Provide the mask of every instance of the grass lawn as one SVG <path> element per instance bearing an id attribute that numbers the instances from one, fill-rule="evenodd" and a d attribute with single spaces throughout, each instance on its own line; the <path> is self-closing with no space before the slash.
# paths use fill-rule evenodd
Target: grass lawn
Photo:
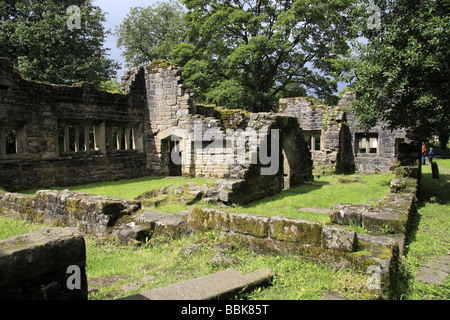
<path id="1" fill-rule="evenodd" d="M 402 298 L 408 300 L 421 300 L 442 299 L 446 300 L 450 299 L 450 280 L 449 276 L 442 286 L 431 284 L 427 284 L 413 280 L 421 268 L 428 260 L 450 256 L 450 159 L 435 159 L 439 167 L 440 176 L 439 180 L 432 178 L 431 167 L 428 165 L 422 167 L 421 193 L 419 199 L 418 213 L 416 217 L 415 224 L 416 229 L 410 236 L 408 240 L 404 274 L 403 273 L 404 291 Z"/>
<path id="2" fill-rule="evenodd" d="M 236 298 L 285 300 L 320 299 L 325 291 L 335 291 L 353 299 L 364 299 L 368 275 L 349 269 L 339 270 L 330 265 L 314 262 L 305 258 L 292 255 L 283 256 L 255 254 L 247 246 L 234 243 L 224 254 L 238 259 L 239 263 L 235 265 L 210 263 L 211 258 L 217 253 L 212 245 L 222 242 L 226 243 L 227 239 L 214 232 L 209 233 L 191 235 L 178 240 L 160 238 L 140 247 L 119 246 L 111 243 L 101 242 L 92 236 L 86 236 L 87 250 L 87 275 L 90 282 L 99 277 L 104 279 L 108 276 L 123 276 L 118 282 L 105 287 L 98 287 L 98 293 L 90 294 L 90 299 L 110 299 L 117 298 L 205 275 L 232 267 L 243 273 L 247 273 L 265 267 L 271 267 L 275 274 L 273 285 L 264 289 L 258 289 L 249 294 Z M 297 209 L 306 207 L 327 208 L 338 202 L 363 203 L 381 199 L 389 190 L 389 183 L 392 178 L 391 174 L 372 175 L 330 176 L 321 178 L 294 189 L 284 191 L 278 195 L 240 207 L 230 208 L 229 211 L 261 214 L 270 216 L 279 215 L 324 221 L 329 219 L 327 214 L 306 213 Z M 101 183 L 72 187 L 71 190 L 120 198 L 132 199 L 146 191 L 172 184 L 178 186 L 190 182 L 213 185 L 214 180 L 201 179 L 165 178 L 146 177 L 139 179 Z M 42 225 L 30 225 L 26 222 L 0 218 L 0 230 L 8 231 L 0 234 L 0 238 L 7 238 L 12 235 L 31 231 L 44 227 Z M 151 276 L 155 279 L 133 291 L 123 292 L 120 287 L 130 282 L 138 281 L 145 276 Z M 176 213 L 187 207 L 179 203 L 168 201 L 156 209 Z M 180 254 L 181 248 L 194 245 L 195 251 L 189 254 Z M 37 190 L 31 190 L 26 193 L 33 194 Z"/>
<path id="3" fill-rule="evenodd" d="M 390 181 L 394 178 L 392 173 L 368 175 L 324 176 L 293 189 L 286 190 L 276 195 L 254 202 L 247 205 L 227 208 L 228 211 L 238 213 L 250 213 L 268 216 L 279 216 L 300 218 L 311 221 L 326 221 L 330 218 L 327 213 L 308 212 L 308 208 L 329 208 L 336 203 L 347 203 L 362 204 L 371 202 L 375 203 L 383 198 L 389 191 Z M 145 177 L 137 179 L 106 182 L 70 187 L 70 190 L 89 194 L 102 195 L 114 198 L 133 199 L 146 191 L 158 189 L 168 185 L 181 186 L 191 182 L 203 185 L 213 186 L 216 180 L 197 178 L 192 179 L 164 177 Z M 179 202 L 174 196 L 158 205 L 157 210 L 176 214 L 184 210 L 189 210 L 189 206 Z M 22 192 L 33 195 L 37 189 Z M 224 208 L 210 204 L 205 206 L 223 209 Z M 53 188 L 57 190 L 66 188 Z"/>
<path id="4" fill-rule="evenodd" d="M 240 295 L 236 298 L 259 300 L 310 300 L 319 299 L 325 291 L 334 291 L 353 299 L 366 299 L 365 288 L 368 277 L 366 273 L 348 269 L 339 270 L 330 265 L 314 262 L 302 257 L 291 255 L 284 256 L 255 254 L 248 247 L 235 242 L 223 254 L 236 258 L 241 262 L 235 265 L 210 263 L 211 258 L 216 252 L 212 245 L 219 243 L 227 243 L 228 239 L 215 232 L 195 234 L 176 240 L 159 238 L 141 247 L 120 246 L 110 243 L 101 242 L 94 237 L 86 236 L 87 250 L 87 274 L 89 282 L 93 283 L 96 278 L 111 276 L 123 276 L 118 282 L 105 287 L 97 286 L 98 292 L 90 295 L 89 299 L 98 300 L 117 298 L 205 275 L 232 267 L 243 273 L 247 273 L 265 267 L 271 267 L 275 274 L 273 286 L 258 289 L 244 296 Z M 403 299 L 449 299 L 449 285 L 442 287 L 419 283 L 413 279 L 426 255 L 448 255 L 450 251 L 448 215 L 450 211 L 449 184 L 446 180 L 450 178 L 450 160 L 437 161 L 442 175 L 440 180 L 432 179 L 429 166 L 423 168 L 422 191 L 416 224 L 417 228 L 407 243 L 407 251 L 398 294 Z M 323 177 L 305 185 L 243 207 L 235 207 L 232 211 L 272 215 L 295 216 L 303 215 L 297 208 L 310 207 L 326 208 L 338 202 L 346 203 L 365 203 L 381 199 L 387 192 L 392 175 L 387 175 L 348 176 Z M 75 187 L 70 189 L 78 191 L 131 199 L 151 188 L 158 188 L 171 184 L 183 184 L 189 182 L 181 178 L 171 179 L 169 178 L 146 178 Z M 44 225 L 32 225 L 27 222 L 0 217 L 0 239 L 40 229 Z M 150 275 L 153 280 L 134 290 L 125 292 L 121 290 L 122 285 L 139 280 Z M 180 253 L 185 246 L 192 246 L 196 249 L 186 255 Z M 212 183 L 207 180 L 198 180 L 197 184 Z M 313 218 L 321 220 L 316 213 Z M 328 215 L 323 215 L 323 219 L 327 219 Z M 343 183 L 342 178 L 345 178 L 347 183 Z"/>

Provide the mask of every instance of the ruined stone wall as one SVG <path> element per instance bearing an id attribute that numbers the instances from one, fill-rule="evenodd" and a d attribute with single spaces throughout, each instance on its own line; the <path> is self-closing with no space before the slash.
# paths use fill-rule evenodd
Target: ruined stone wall
<path id="1" fill-rule="evenodd" d="M 267 113 L 252 114 L 239 109 L 233 110 L 211 106 L 197 105 L 193 100 L 193 95 L 189 87 L 184 84 L 180 75 L 182 70 L 165 62 L 156 62 L 148 66 L 131 70 L 122 79 L 123 88 L 127 93 L 130 81 L 143 75 L 147 93 L 147 104 L 145 117 L 149 119 L 144 125 L 144 138 L 152 142 L 147 145 L 147 171 L 159 175 L 181 175 L 189 177 L 197 177 L 218 178 L 228 180 L 221 185 L 224 202 L 243 203 L 274 194 L 286 188 L 297 186 L 306 180 L 312 180 L 312 162 L 296 118 Z M 278 156 L 274 155 L 279 165 L 276 171 L 267 176 L 261 173 L 262 164 L 259 158 L 262 141 L 269 141 L 268 146 L 272 142 L 271 129 L 279 130 L 279 142 Z M 174 154 L 179 159 L 177 164 L 174 160 Z"/>
<path id="2" fill-rule="evenodd" d="M 8 59 L 0 59 L 0 132 L 8 131 L 15 133 L 15 150 L 8 153 L 2 148 L 0 154 L 0 187 L 11 190 L 40 187 L 61 186 L 123 178 L 139 177 L 145 174 L 145 158 L 142 154 L 145 142 L 142 135 L 142 122 L 144 111 L 143 84 L 133 83 L 133 91 L 129 95 L 115 94 L 97 90 L 93 85 L 84 83 L 72 86 L 45 84 L 22 79 L 14 70 Z M 124 130 L 121 135 L 122 141 L 118 142 L 116 130 Z M 5 139 L 1 138 L 0 145 L 5 143 Z"/>
<path id="3" fill-rule="evenodd" d="M 15 152 L 7 153 L 0 147 L 0 186 L 10 191 L 31 188 L 48 188 L 115 179 L 131 178 L 152 175 L 220 178 L 235 180 L 240 190 L 223 190 L 230 202 L 246 202 L 270 195 L 312 179 L 312 162 L 297 120 L 287 115 L 265 113 L 251 114 L 242 110 L 197 106 L 190 88 L 182 82 L 181 69 L 166 62 L 158 61 L 145 67 L 135 68 L 125 74 L 122 83 L 125 94 L 113 94 L 100 91 L 88 84 L 69 86 L 45 84 L 22 79 L 12 68 L 6 59 L 1 59 L 0 106 L 0 141 L 4 142 L 5 128 L 14 127 L 15 136 Z M 276 169 L 269 173 L 262 173 L 272 166 Z M 269 158 L 269 164 L 262 156 Z M 272 136 L 274 129 L 278 135 Z M 243 199 L 236 198 L 239 193 Z"/>
<path id="4" fill-rule="evenodd" d="M 0 240 L 0 300 L 88 300 L 88 289 L 86 273 L 86 251 L 84 238 L 76 230 L 68 228 L 46 228 L 41 230 L 22 235 L 15 236 L 5 240 Z"/>
<path id="5" fill-rule="evenodd" d="M 298 118 L 299 124 L 303 131 L 311 150 L 312 159 L 314 163 L 314 168 L 316 172 L 329 172 L 327 173 L 339 172 L 341 167 L 343 166 L 342 161 L 344 160 L 341 153 L 343 149 L 341 145 L 341 136 L 344 129 L 345 114 L 341 106 L 334 108 L 327 106 L 317 104 L 315 100 L 310 98 L 288 98 L 280 100 L 280 113 L 289 115 Z M 321 143 L 316 143 L 319 138 Z"/>
<path id="6" fill-rule="evenodd" d="M 342 173 L 349 173 L 357 171 L 363 173 L 386 172 L 397 163 L 398 147 L 405 139 L 406 132 L 402 130 L 391 131 L 384 128 L 383 122 L 368 131 L 359 128 L 355 121 L 354 115 L 348 108 L 355 96 L 354 92 L 346 92 L 336 107 L 317 105 L 312 98 L 289 98 L 280 100 L 280 112 L 298 118 L 301 127 L 306 133 L 310 132 L 318 134 L 321 140 L 320 146 L 314 146 L 314 141 L 307 141 L 311 147 L 311 152 L 314 163 L 315 172 Z M 304 134 L 308 138 L 312 135 Z"/>

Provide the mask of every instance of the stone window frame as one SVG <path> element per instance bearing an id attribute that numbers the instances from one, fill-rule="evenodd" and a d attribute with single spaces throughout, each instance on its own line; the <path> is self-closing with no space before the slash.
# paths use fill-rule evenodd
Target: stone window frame
<path id="1" fill-rule="evenodd" d="M 380 141 L 379 134 L 376 132 L 369 132 L 371 133 L 363 132 L 356 132 L 355 135 L 355 143 L 354 147 L 355 155 L 378 155 L 380 152 Z M 361 142 L 362 144 L 363 140 L 365 140 L 365 148 L 361 147 Z M 362 150 L 366 150 L 363 153 Z"/>
<path id="2" fill-rule="evenodd" d="M 324 142 L 323 135 L 323 131 L 321 130 L 303 130 L 304 136 L 307 143 L 311 151 L 321 151 L 325 149 L 323 145 L 323 140 Z M 319 139 L 317 142 L 317 137 L 319 137 Z M 319 148 L 316 147 L 320 146 L 319 147 Z"/>
<path id="3" fill-rule="evenodd" d="M 24 123 L 20 122 L 16 122 L 0 122 L 0 158 L 14 158 L 18 154 L 23 153 L 23 146 L 21 142 L 23 138 L 25 130 L 24 129 Z M 10 152 L 7 150 L 11 147 L 10 145 L 8 149 L 8 144 L 7 139 L 8 131 L 14 131 L 14 152 Z"/>
<path id="4" fill-rule="evenodd" d="M 86 121 L 59 119 L 58 122 L 58 135 L 57 133 L 58 153 L 61 155 L 67 155 L 93 153 L 97 152 L 103 154 L 110 152 L 135 151 L 142 152 L 143 148 L 142 137 L 142 123 L 118 122 L 92 121 Z"/>

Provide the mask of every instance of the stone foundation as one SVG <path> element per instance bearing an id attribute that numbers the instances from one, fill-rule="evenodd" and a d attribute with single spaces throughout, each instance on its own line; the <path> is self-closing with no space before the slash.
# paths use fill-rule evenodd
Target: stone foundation
<path id="1" fill-rule="evenodd" d="M 46 228 L 39 231 L 13 237 L 0 241 L 0 300 L 87 300 L 86 255 L 86 251 L 84 239 L 79 232 L 69 228 Z M 69 269 L 75 266 L 76 269 Z"/>

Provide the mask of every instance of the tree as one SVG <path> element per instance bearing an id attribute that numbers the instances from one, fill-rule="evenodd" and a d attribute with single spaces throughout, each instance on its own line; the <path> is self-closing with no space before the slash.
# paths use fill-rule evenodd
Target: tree
<path id="1" fill-rule="evenodd" d="M 5 0 L 0 3 L 0 56 L 8 57 L 13 61 L 16 68 L 28 79 L 59 84 L 71 84 L 83 81 L 98 83 L 110 79 L 119 67 L 117 63 L 107 58 L 107 50 L 103 48 L 106 33 L 102 24 L 105 19 L 104 14 L 99 7 L 93 6 L 90 0 L 35 0 L 31 1 L 23 0 Z"/>
<path id="2" fill-rule="evenodd" d="M 185 16 L 188 27 L 187 34 L 187 42 L 176 46 L 172 54 L 173 61 L 184 67 L 184 75 L 186 82 L 192 86 L 198 98 L 206 102 L 248 109 L 255 112 L 277 110 L 279 97 L 286 97 L 307 92 L 323 99 L 333 95 L 337 87 L 337 82 L 332 76 L 336 70 L 333 63 L 338 57 L 347 53 L 348 47 L 346 40 L 352 36 L 351 21 L 353 12 L 351 0 L 311 0 L 283 1 L 279 0 L 231 1 L 182 0 L 188 10 Z"/>
<path id="3" fill-rule="evenodd" d="M 354 44 L 356 55 L 348 61 L 353 69 L 346 77 L 358 94 L 358 99 L 353 103 L 353 108 L 360 123 L 367 128 L 374 126 L 378 120 L 385 121 L 390 129 L 404 128 L 424 140 L 428 139 L 431 135 L 448 136 L 450 128 L 449 76 L 450 72 L 450 35 L 449 22 L 450 2 L 443 0 L 393 0 L 389 1 L 374 1 L 380 10 L 380 27 L 369 29 L 365 23 L 360 33 L 368 42 Z M 372 1 L 360 1 L 367 8 Z"/>
<path id="4" fill-rule="evenodd" d="M 169 61 L 171 51 L 175 45 L 183 41 L 183 37 L 185 30 L 185 26 L 183 18 L 184 10 L 180 3 L 176 1 L 165 1 L 146 8 L 138 7 L 132 8 L 120 26 L 117 27 L 115 32 L 118 37 L 117 46 L 124 49 L 123 55 L 128 67 L 134 67 L 150 63 L 151 61 L 164 59 Z"/>

